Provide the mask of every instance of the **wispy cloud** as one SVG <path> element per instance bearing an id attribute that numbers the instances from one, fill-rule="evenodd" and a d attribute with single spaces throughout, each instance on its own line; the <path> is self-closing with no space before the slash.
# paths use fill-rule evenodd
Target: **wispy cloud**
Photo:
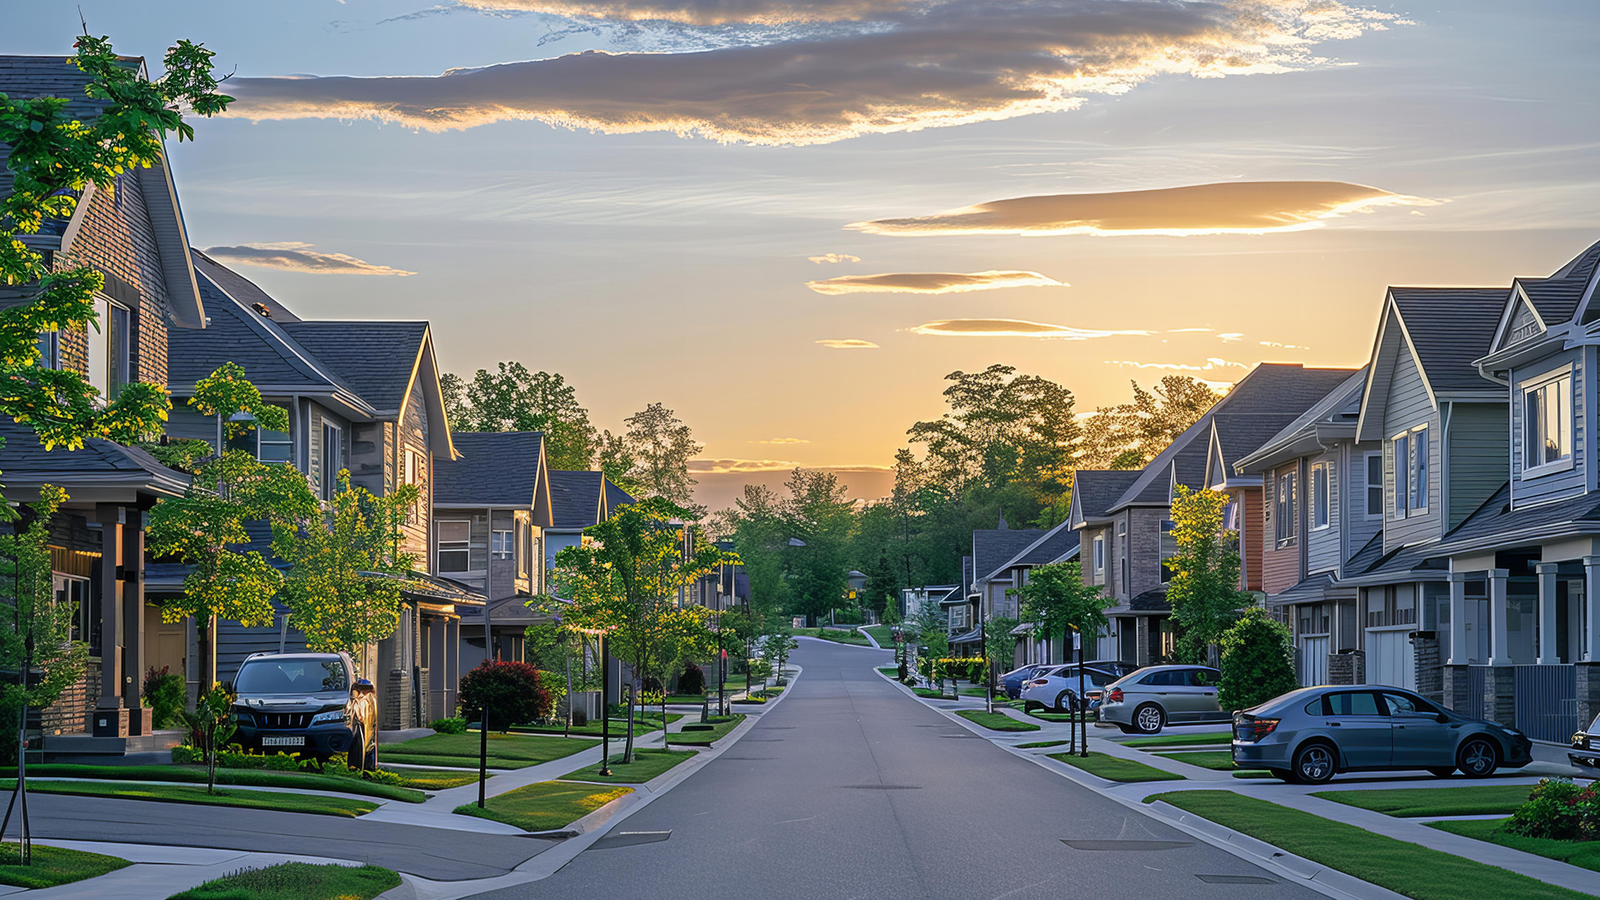
<path id="1" fill-rule="evenodd" d="M 980 234 L 1053 235 L 1187 235 L 1236 233 L 1258 234 L 1321 228 L 1327 220 L 1384 206 L 1432 204 L 1438 202 L 1348 182 L 1229 182 L 1140 191 L 1032 196 L 995 201 L 930 216 L 882 219 L 850 224 L 848 228 L 874 234 L 908 236 Z"/>
<path id="2" fill-rule="evenodd" d="M 1084 340 L 1124 335 L 1144 336 L 1154 333 L 1146 330 L 1099 330 L 1014 319 L 994 318 L 962 318 L 931 322 L 909 329 L 915 334 L 967 337 L 1021 337 Z"/>
<path id="3" fill-rule="evenodd" d="M 1208 358 L 1205 363 L 1199 365 L 1161 362 L 1145 362 L 1125 360 L 1106 360 L 1107 364 L 1127 368 L 1150 369 L 1179 372 L 1210 372 L 1229 368 L 1248 369 L 1250 364 L 1216 358 Z"/>
<path id="4" fill-rule="evenodd" d="M 438 76 L 233 78 L 228 91 L 239 99 L 228 113 L 255 120 L 305 118 L 374 119 L 432 131 L 469 128 L 506 120 L 527 120 L 614 133 L 660 131 L 763 144 L 818 144 L 861 135 L 957 125 L 1076 108 L 1093 95 L 1119 95 L 1156 76 L 1183 74 L 1205 78 L 1302 70 L 1330 62 L 1313 51 L 1317 44 L 1387 27 L 1396 16 L 1330 0 L 1208 0 L 1199 3 L 1150 0 L 932 0 L 903 4 L 874 0 L 853 5 L 875 10 L 870 26 L 802 33 L 795 39 L 695 52 L 625 53 L 586 52 L 554 58 L 448 71 Z M 721 7 L 749 17 L 737 4 L 661 0 L 641 6 L 616 0 L 593 4 L 544 0 L 545 5 L 585 6 L 602 15 L 629 10 L 715 19 Z M 823 8 L 846 10 L 850 0 L 834 0 Z M 741 7 L 762 17 L 760 0 Z"/>
<path id="5" fill-rule="evenodd" d="M 1288 349 L 1307 350 L 1311 349 L 1310 347 L 1288 343 L 1272 341 L 1258 341 L 1259 345 L 1264 347 Z"/>
<path id="6" fill-rule="evenodd" d="M 1227 333 L 1220 333 L 1216 336 L 1224 342 L 1237 342 L 1241 340 L 1243 336 L 1243 333 L 1235 333 L 1229 332 Z"/>
<path id="7" fill-rule="evenodd" d="M 819 264 L 834 264 L 848 262 L 860 262 L 861 258 L 855 255 L 834 253 L 830 252 L 819 256 L 811 256 L 807 258 L 812 262 Z"/>
<path id="8" fill-rule="evenodd" d="M 1016 287 L 1068 287 L 1066 283 L 1057 281 L 1036 272 L 994 270 L 972 273 L 891 273 L 845 276 L 830 279 L 810 281 L 806 283 L 811 290 L 825 295 L 838 295 L 852 293 L 906 293 L 931 295 L 989 290 Z"/>
<path id="9" fill-rule="evenodd" d="M 692 459 L 687 462 L 690 473 L 706 473 L 710 474 L 752 472 L 779 471 L 795 468 L 798 464 L 792 461 L 763 459 L 759 460 L 728 458 L 709 458 L 705 459 Z"/>
<path id="10" fill-rule="evenodd" d="M 462 5 L 481 9 L 516 9 L 564 16 L 627 21 L 668 21 L 699 25 L 742 23 L 775 25 L 804 22 L 824 22 L 856 20 L 903 10 L 918 4 L 918 0 L 745 0 L 570 0 L 458 0 Z"/>
<path id="11" fill-rule="evenodd" d="M 788 445 L 809 444 L 810 440 L 791 437 L 780 437 L 763 440 L 753 441 L 751 443 L 774 445 Z"/>
<path id="12" fill-rule="evenodd" d="M 855 339 L 824 339 L 815 341 L 815 343 L 829 348 L 850 350 L 859 349 L 876 349 L 880 346 L 870 341 Z"/>
<path id="13" fill-rule="evenodd" d="M 411 276 L 414 272 L 372 263 L 342 253 L 328 253 L 312 249 L 314 245 L 301 242 L 281 242 L 277 243 L 251 243 L 233 246 L 211 247 L 202 252 L 220 261 L 236 264 L 322 274 L 366 275 L 373 276 Z"/>
<path id="14" fill-rule="evenodd" d="M 1202 327 L 1190 327 L 1188 328 L 1167 329 L 1165 333 L 1209 333 L 1214 329 Z"/>

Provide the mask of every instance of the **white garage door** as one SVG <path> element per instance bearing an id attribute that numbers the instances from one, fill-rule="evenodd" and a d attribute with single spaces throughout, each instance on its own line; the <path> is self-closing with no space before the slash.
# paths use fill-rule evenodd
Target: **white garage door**
<path id="1" fill-rule="evenodd" d="M 1300 682 L 1302 686 L 1314 686 L 1326 684 L 1328 680 L 1327 668 L 1329 639 L 1326 635 L 1319 637 L 1306 637 L 1301 639 Z"/>
<path id="2" fill-rule="evenodd" d="M 1369 630 L 1367 634 L 1366 651 L 1367 683 L 1415 689 L 1414 651 L 1410 639 L 1410 630 L 1390 631 Z"/>

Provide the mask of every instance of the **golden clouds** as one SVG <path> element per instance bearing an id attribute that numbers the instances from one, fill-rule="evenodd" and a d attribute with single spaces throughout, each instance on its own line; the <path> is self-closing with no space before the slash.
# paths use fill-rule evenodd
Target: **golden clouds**
<path id="1" fill-rule="evenodd" d="M 815 343 L 832 349 L 854 350 L 859 349 L 878 349 L 879 345 L 869 341 L 857 339 L 824 339 L 815 341 Z"/>
<path id="2" fill-rule="evenodd" d="M 1145 336 L 1154 333 L 1146 330 L 1100 330 L 1006 318 L 961 318 L 931 322 L 909 329 L 916 334 L 958 337 L 1018 337 L 1047 338 L 1076 341 L 1117 336 Z"/>
<path id="3" fill-rule="evenodd" d="M 203 252 L 217 260 L 229 263 L 319 274 L 367 275 L 372 276 L 411 276 L 414 272 L 368 262 L 346 254 L 321 252 L 311 249 L 314 245 L 301 242 L 280 242 L 276 243 L 252 243 L 208 248 Z"/>
<path id="4" fill-rule="evenodd" d="M 846 276 L 807 282 L 807 287 L 818 293 L 829 295 L 839 295 L 851 293 L 904 293 L 933 295 L 998 289 L 1013 287 L 1064 287 L 1069 286 L 1036 272 L 1008 270 L 991 270 L 974 273 L 890 273 Z"/>

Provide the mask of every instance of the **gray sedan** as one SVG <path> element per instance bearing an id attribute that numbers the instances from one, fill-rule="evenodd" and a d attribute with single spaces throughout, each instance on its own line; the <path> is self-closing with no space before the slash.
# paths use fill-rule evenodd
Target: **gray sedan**
<path id="1" fill-rule="evenodd" d="M 1321 686 L 1293 691 L 1234 715 L 1232 758 L 1242 768 L 1264 768 L 1283 780 L 1311 784 L 1325 783 L 1339 772 L 1408 769 L 1424 769 L 1441 778 L 1459 772 L 1473 778 L 1487 777 L 1500 767 L 1520 768 L 1532 762 L 1530 740 L 1516 730 L 1442 709 L 1408 690 L 1379 686 Z"/>
<path id="2" fill-rule="evenodd" d="M 1139 669 L 1105 687 L 1103 697 L 1097 710 L 1099 721 L 1117 725 L 1124 733 L 1158 734 L 1166 725 L 1173 725 L 1228 721 L 1229 715 L 1220 709 L 1217 698 L 1217 686 L 1221 672 L 1210 667 L 1187 665 L 1158 665 Z"/>

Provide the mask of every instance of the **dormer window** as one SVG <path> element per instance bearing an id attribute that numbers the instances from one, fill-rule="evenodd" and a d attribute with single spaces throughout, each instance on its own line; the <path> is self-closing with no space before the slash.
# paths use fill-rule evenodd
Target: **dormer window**
<path id="1" fill-rule="evenodd" d="M 1549 471 L 1570 468 L 1572 463 L 1573 432 L 1572 415 L 1572 377 L 1570 367 L 1523 383 L 1523 466 L 1525 474 L 1543 474 L 1537 470 Z"/>

